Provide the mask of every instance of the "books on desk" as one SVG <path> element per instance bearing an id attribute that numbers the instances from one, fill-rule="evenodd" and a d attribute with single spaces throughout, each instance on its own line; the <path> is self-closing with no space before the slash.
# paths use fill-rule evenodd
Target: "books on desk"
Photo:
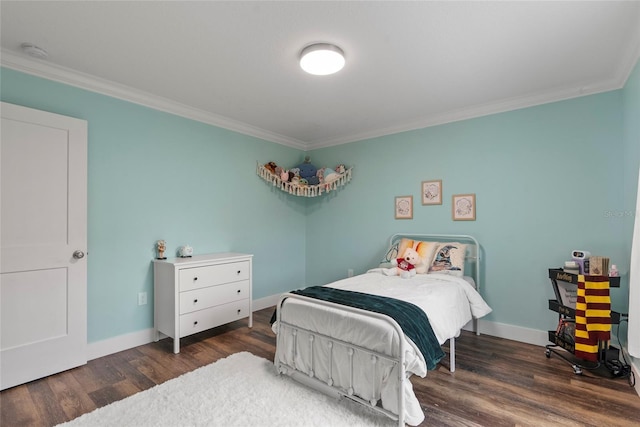
<path id="1" fill-rule="evenodd" d="M 592 256 L 589 260 L 589 269 L 588 274 L 598 276 L 607 276 L 609 271 L 609 258 L 600 256 Z"/>

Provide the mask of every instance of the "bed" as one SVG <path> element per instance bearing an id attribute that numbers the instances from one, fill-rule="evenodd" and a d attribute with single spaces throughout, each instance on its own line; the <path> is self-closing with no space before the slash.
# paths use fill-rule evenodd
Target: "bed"
<path id="1" fill-rule="evenodd" d="M 463 235 L 397 234 L 391 236 L 384 262 L 363 274 L 318 287 L 294 291 L 282 295 L 276 307 L 273 329 L 277 336 L 274 363 L 278 372 L 332 396 L 351 399 L 398 421 L 398 425 L 419 425 L 425 418 L 409 379 L 411 375 L 426 376 L 428 370 L 433 369 L 444 354 L 440 346 L 449 340 L 450 355 L 449 368 L 452 373 L 455 369 L 455 339 L 468 323 L 478 333 L 477 320 L 492 311 L 481 296 L 480 246 L 474 237 Z M 387 264 L 403 254 L 406 247 L 418 248 L 428 268 L 417 269 L 421 273 L 407 278 L 395 274 L 395 266 Z M 418 321 L 420 316 L 428 318 L 427 326 Z M 363 309 L 370 298 L 373 308 Z M 344 295 L 348 301 L 335 302 Z M 331 295 L 325 298 L 315 293 Z M 389 303 L 392 309 L 384 308 Z"/>

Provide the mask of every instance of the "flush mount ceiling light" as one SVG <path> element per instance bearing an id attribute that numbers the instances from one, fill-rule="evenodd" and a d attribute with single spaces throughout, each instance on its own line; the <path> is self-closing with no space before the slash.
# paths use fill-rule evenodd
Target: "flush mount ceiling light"
<path id="1" fill-rule="evenodd" d="M 27 54 L 32 57 L 40 59 L 46 59 L 48 56 L 48 52 L 43 49 L 31 43 L 22 43 L 21 45 L 21 49 Z"/>
<path id="2" fill-rule="evenodd" d="M 318 43 L 307 46 L 303 49 L 300 56 L 300 65 L 302 69 L 308 73 L 316 75 L 327 75 L 335 73 L 339 71 L 344 67 L 345 63 L 344 53 L 340 48 L 334 45 L 325 43 Z"/>

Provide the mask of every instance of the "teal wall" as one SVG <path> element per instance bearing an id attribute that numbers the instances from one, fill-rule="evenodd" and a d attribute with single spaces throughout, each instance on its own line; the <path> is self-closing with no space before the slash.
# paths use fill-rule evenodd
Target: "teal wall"
<path id="1" fill-rule="evenodd" d="M 153 293 L 151 260 L 154 256 L 154 243 L 159 239 L 167 240 L 167 254 L 173 257 L 178 246 L 189 243 L 197 254 L 221 251 L 254 253 L 254 298 L 261 298 L 301 286 L 305 279 L 305 201 L 279 193 L 255 174 L 256 163 L 276 159 L 289 163 L 299 162 L 303 157 L 300 151 L 94 93 L 2 68 L 0 92 L 2 101 L 88 120 L 88 341 L 92 342 L 153 327 L 153 305 L 137 306 L 137 293 L 147 291 L 151 303 Z M 287 256 L 286 269 L 280 267 L 285 247 Z"/>
<path id="2" fill-rule="evenodd" d="M 547 272 L 547 268 L 562 266 L 575 248 L 610 257 L 624 271 L 628 270 L 628 252 L 620 240 L 623 230 L 621 222 L 612 220 L 607 213 L 623 209 L 623 187 L 622 90 L 607 93 L 559 102 L 313 151 L 311 155 L 315 163 L 332 165 L 341 162 L 355 166 L 353 182 L 329 200 L 312 200 L 308 206 L 307 245 L 307 285 L 319 284 L 345 276 L 348 268 L 362 273 L 382 257 L 386 240 L 394 232 L 471 234 L 481 242 L 484 256 L 483 294 L 494 311 L 487 319 L 502 323 L 542 330 L 554 327 L 558 317 L 548 310 L 547 301 L 553 294 Z M 477 199 L 477 220 L 460 222 L 451 220 L 451 195 L 475 192 Z M 443 179 L 443 205 L 422 207 L 420 196 L 421 181 Z M 414 195 L 414 216 L 412 220 L 394 220 L 394 196 Z M 614 292 L 615 307 L 626 307 L 626 292 Z"/>
<path id="3" fill-rule="evenodd" d="M 160 238 L 168 240 L 169 254 L 182 244 L 191 244 L 197 253 L 233 251 L 254 253 L 254 298 L 268 297 L 299 286 L 325 283 L 345 276 L 349 267 L 360 273 L 378 264 L 389 236 L 396 232 L 473 234 L 482 242 L 484 295 L 494 311 L 488 318 L 493 321 L 540 330 L 555 326 L 556 319 L 545 301 L 553 295 L 545 269 L 563 264 L 572 249 L 584 249 L 613 258 L 623 273 L 628 271 L 630 222 L 614 213 L 634 208 L 639 158 L 637 121 L 639 73 L 637 67 L 625 88 L 621 90 L 311 151 L 313 164 L 332 167 L 341 162 L 354 167 L 353 181 L 339 191 L 314 199 L 297 198 L 276 190 L 255 175 L 255 163 L 273 160 L 285 166 L 295 165 L 304 157 L 301 151 L 7 69 L 0 73 L 0 96 L 3 101 L 84 119 L 89 122 L 89 226 L 88 289 L 89 343 L 152 327 L 152 305 L 137 307 L 137 293 L 146 290 L 151 298 L 153 243 Z M 477 221 L 451 221 L 451 194 L 477 193 Z M 420 182 L 432 179 L 443 179 L 444 203 L 440 206 L 421 206 Z M 397 195 L 414 195 L 414 219 L 394 220 L 393 201 Z M 613 296 L 615 309 L 626 310 L 627 284 L 623 276 L 623 288 Z"/>

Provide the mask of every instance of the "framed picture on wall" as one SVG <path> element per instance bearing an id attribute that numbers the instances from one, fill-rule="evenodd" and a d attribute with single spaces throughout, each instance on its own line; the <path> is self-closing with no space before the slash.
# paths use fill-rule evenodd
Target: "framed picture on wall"
<path id="1" fill-rule="evenodd" d="M 454 221 L 458 221 L 469 220 L 471 221 L 476 220 L 476 194 L 459 194 L 452 196 L 452 217 Z"/>
<path id="2" fill-rule="evenodd" d="M 442 205 L 442 180 L 433 180 L 431 181 L 423 181 L 421 189 L 422 197 L 422 205 Z"/>
<path id="3" fill-rule="evenodd" d="M 396 196 L 395 199 L 395 219 L 413 219 L 413 196 Z"/>

